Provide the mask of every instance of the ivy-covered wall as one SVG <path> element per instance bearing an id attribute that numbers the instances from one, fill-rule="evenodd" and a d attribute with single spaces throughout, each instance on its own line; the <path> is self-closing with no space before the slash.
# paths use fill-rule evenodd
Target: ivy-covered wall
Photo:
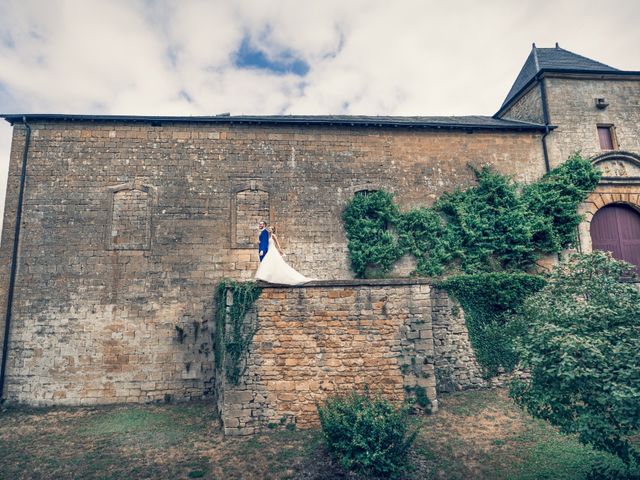
<path id="1" fill-rule="evenodd" d="M 343 212 L 352 268 L 358 277 L 387 274 L 399 258 L 408 254 L 416 259 L 415 276 L 445 276 L 435 284 L 445 290 L 456 299 L 464 310 L 470 341 L 484 378 L 488 379 L 516 367 L 519 360 L 512 344 L 526 329 L 516 316 L 527 296 L 541 289 L 545 282 L 543 277 L 534 275 L 537 260 L 545 255 L 554 254 L 575 244 L 577 228 L 582 219 L 577 209 L 598 183 L 601 173 L 577 153 L 534 183 L 522 185 L 488 167 L 473 169 L 477 182 L 474 186 L 444 194 L 430 207 L 420 207 L 402 212 L 395 203 L 393 196 L 384 191 L 355 196 Z"/>
<path id="2" fill-rule="evenodd" d="M 447 273 L 474 273 L 498 271 L 530 271 L 541 256 L 557 253 L 575 244 L 577 227 L 582 219 L 577 209 L 599 182 L 600 174 L 589 161 L 575 154 L 563 164 L 532 184 L 520 184 L 488 167 L 477 169 L 470 167 L 476 178 L 476 185 L 443 194 L 432 207 L 419 207 L 403 212 L 397 207 L 393 195 L 383 190 L 364 195 L 356 195 L 345 208 L 343 217 L 352 268 L 357 277 L 386 274 L 397 260 L 405 254 L 412 254 L 417 262 L 415 274 L 423 276 L 435 276 Z"/>

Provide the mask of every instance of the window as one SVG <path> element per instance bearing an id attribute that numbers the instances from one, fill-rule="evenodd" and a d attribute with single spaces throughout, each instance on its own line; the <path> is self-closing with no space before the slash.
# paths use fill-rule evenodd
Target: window
<path id="1" fill-rule="evenodd" d="M 613 125 L 598 125 L 597 128 L 600 145 L 602 150 L 614 150 L 614 144 Z"/>
<path id="2" fill-rule="evenodd" d="M 238 179 L 232 180 L 231 195 L 231 213 L 230 232 L 231 248 L 240 249 L 255 248 L 257 244 L 258 224 L 261 220 L 271 223 L 273 219 L 273 213 L 271 205 L 270 187 L 259 179 Z"/>

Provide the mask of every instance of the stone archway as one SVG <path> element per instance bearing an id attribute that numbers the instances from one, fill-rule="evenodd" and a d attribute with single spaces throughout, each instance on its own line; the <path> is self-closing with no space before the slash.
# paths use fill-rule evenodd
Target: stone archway
<path id="1" fill-rule="evenodd" d="M 593 246 L 591 231 L 591 222 L 598 211 L 606 206 L 614 204 L 624 204 L 640 213 L 640 156 L 631 152 L 616 151 L 597 156 L 591 160 L 594 166 L 603 173 L 598 186 L 580 206 L 579 211 L 584 217 L 584 221 L 578 226 L 578 233 L 580 250 L 586 253 L 592 252 Z"/>
<path id="2" fill-rule="evenodd" d="M 593 249 L 591 233 L 591 224 L 595 215 L 598 211 L 606 206 L 617 204 L 623 204 L 635 209 L 636 212 L 640 212 L 640 193 L 632 192 L 623 192 L 609 193 L 596 191 L 590 194 L 586 201 L 581 206 L 579 211 L 584 217 L 584 221 L 579 225 L 578 229 L 580 248 L 584 253 L 590 253 Z"/>

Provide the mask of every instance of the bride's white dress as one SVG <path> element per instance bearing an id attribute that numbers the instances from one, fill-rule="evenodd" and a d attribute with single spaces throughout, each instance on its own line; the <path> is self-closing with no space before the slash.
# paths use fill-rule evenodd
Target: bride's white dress
<path id="1" fill-rule="evenodd" d="M 274 241 L 270 236 L 269 241 L 269 247 L 266 254 L 261 262 L 255 275 L 255 278 L 269 283 L 289 285 L 300 285 L 314 280 L 304 276 L 288 265 L 279 252 Z"/>

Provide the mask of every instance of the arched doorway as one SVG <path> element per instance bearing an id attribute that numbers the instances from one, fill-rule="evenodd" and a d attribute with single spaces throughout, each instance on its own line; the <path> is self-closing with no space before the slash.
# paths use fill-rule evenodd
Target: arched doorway
<path id="1" fill-rule="evenodd" d="M 635 265 L 640 273 L 640 214 L 634 209 L 628 205 L 622 204 L 611 204 L 602 208 L 595 213 L 591 222 L 590 231 L 592 242 L 592 248 L 612 252 L 614 258 L 624 260 Z"/>

